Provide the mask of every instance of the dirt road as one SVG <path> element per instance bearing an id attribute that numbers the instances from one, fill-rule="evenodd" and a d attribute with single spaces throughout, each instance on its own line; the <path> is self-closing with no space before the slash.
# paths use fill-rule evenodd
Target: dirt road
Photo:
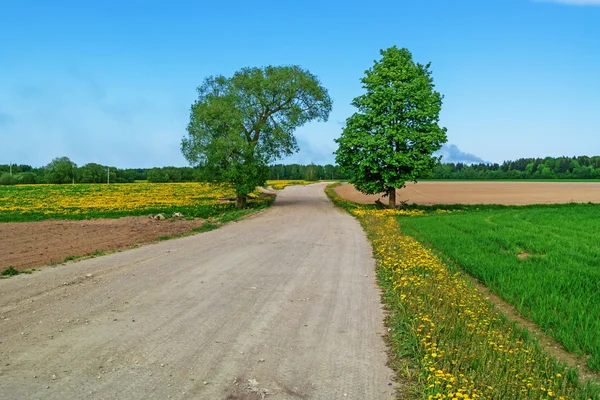
<path id="1" fill-rule="evenodd" d="M 0 398 L 26 399 L 168 399 L 392 399 L 391 372 L 386 366 L 383 318 L 370 247 L 357 221 L 332 206 L 323 193 L 324 183 L 305 187 L 289 187 L 280 193 L 274 206 L 256 217 L 203 234 L 160 243 L 0 281 Z"/>

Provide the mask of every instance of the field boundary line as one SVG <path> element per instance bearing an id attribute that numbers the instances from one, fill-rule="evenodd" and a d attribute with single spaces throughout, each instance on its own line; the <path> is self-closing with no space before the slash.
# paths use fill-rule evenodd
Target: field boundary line
<path id="1" fill-rule="evenodd" d="M 508 321 L 515 324 L 516 327 L 527 330 L 539 343 L 542 349 L 570 367 L 578 370 L 580 379 L 587 382 L 588 381 L 600 384 L 600 373 L 594 371 L 587 366 L 585 356 L 579 356 L 569 351 L 559 342 L 547 333 L 533 321 L 527 318 L 512 305 L 490 289 L 483 283 L 463 269 L 459 264 L 439 250 L 435 248 L 427 241 L 421 238 L 412 237 L 444 261 L 444 263 L 452 265 L 456 269 L 466 278 L 470 280 L 477 290 L 484 295 L 487 300 L 493 303 L 496 308 L 505 316 Z"/>

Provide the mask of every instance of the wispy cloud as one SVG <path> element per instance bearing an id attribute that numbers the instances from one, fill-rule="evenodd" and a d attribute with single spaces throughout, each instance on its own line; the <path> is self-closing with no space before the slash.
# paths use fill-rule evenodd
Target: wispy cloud
<path id="1" fill-rule="evenodd" d="M 537 2 L 556 3 L 568 5 L 590 6 L 600 6 L 600 0 L 534 0 Z"/>

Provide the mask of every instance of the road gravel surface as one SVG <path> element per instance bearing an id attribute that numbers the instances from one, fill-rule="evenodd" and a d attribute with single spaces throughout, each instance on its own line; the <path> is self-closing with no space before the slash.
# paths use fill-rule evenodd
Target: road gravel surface
<path id="1" fill-rule="evenodd" d="M 387 368 L 382 306 L 375 278 L 370 246 L 357 220 L 332 205 L 323 192 L 324 184 L 289 187 L 280 192 L 272 208 L 251 218 L 202 234 L 148 245 L 136 249 L 72 263 L 0 281 L 0 398 L 16 399 L 393 399 L 392 371 Z"/>

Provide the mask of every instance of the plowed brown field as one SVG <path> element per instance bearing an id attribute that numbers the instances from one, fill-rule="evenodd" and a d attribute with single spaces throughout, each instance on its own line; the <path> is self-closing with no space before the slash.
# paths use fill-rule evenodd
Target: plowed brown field
<path id="1" fill-rule="evenodd" d="M 140 243 L 152 242 L 162 236 L 181 234 L 200 226 L 205 222 L 201 219 L 189 220 L 172 220 L 158 221 L 143 217 L 128 217 L 119 219 L 69 220 L 49 220 L 37 222 L 0 223 L 0 270 L 10 266 L 20 270 L 52 263 L 59 262 L 70 256 L 85 256 L 97 251 L 109 251 L 116 250 Z"/>
<path id="2" fill-rule="evenodd" d="M 403 201 L 423 205 L 446 204 L 494 204 L 515 205 L 568 203 L 572 202 L 581 203 L 600 203 L 600 182 L 437 182 L 428 181 L 415 184 L 411 183 L 404 188 L 397 191 L 397 201 Z M 373 203 L 378 199 L 387 204 L 387 198 L 381 198 L 384 194 L 372 195 L 365 195 L 359 192 L 351 184 L 345 183 L 336 188 L 337 195 L 345 199 L 360 203 Z"/>

